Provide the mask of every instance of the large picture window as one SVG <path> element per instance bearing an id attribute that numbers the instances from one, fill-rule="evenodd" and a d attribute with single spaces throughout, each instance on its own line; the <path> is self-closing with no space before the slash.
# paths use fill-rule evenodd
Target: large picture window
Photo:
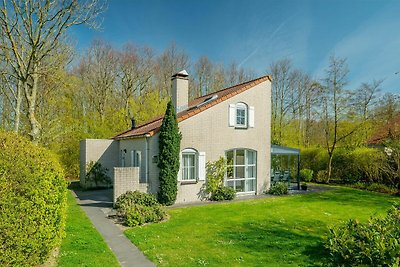
<path id="1" fill-rule="evenodd" d="M 226 185 L 233 188 L 237 192 L 255 192 L 256 188 L 256 151 L 247 149 L 234 149 L 226 152 L 226 156 L 228 164 L 227 174 Z"/>
<path id="2" fill-rule="evenodd" d="M 182 151 L 182 175 L 181 180 L 186 181 L 192 181 L 197 179 L 198 173 L 198 154 L 196 150 L 192 149 L 186 149 Z"/>

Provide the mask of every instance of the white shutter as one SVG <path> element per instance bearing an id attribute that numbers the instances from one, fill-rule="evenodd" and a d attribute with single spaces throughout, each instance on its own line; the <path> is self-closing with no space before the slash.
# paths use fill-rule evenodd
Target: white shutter
<path id="1" fill-rule="evenodd" d="M 249 109 L 249 126 L 250 128 L 254 128 L 254 127 L 255 121 L 254 123 L 255 117 L 255 110 L 253 106 L 250 106 Z"/>
<path id="2" fill-rule="evenodd" d="M 180 165 L 177 177 L 177 181 L 181 181 L 182 173 L 182 165 L 183 167 L 182 158 L 182 153 L 180 153 L 179 158 L 180 156 L 179 161 L 179 165 Z"/>
<path id="3" fill-rule="evenodd" d="M 234 111 L 236 111 L 235 104 L 229 104 L 229 125 L 230 127 L 234 127 L 235 125 L 236 112 Z"/>
<path id="4" fill-rule="evenodd" d="M 206 177 L 206 157 L 205 152 L 199 152 L 198 161 L 198 175 L 199 181 L 204 181 Z"/>

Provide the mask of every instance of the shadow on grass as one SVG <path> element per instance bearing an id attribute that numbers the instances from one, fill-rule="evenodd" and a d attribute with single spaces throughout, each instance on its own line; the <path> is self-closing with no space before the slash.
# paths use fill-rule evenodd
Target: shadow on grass
<path id="1" fill-rule="evenodd" d="M 307 230 L 305 226 L 318 224 L 318 228 L 324 228 L 327 226 L 321 222 L 311 221 L 306 221 L 302 220 L 300 225 L 293 228 L 289 225 L 284 223 L 282 224 L 272 222 L 258 223 L 245 223 L 218 234 L 219 238 L 223 239 L 225 243 L 230 243 L 234 244 L 235 248 L 246 253 L 250 253 L 257 256 L 259 262 L 265 265 L 273 264 L 307 266 L 326 266 L 327 258 L 329 256 L 328 251 L 324 248 L 323 239 L 318 235 Z"/>

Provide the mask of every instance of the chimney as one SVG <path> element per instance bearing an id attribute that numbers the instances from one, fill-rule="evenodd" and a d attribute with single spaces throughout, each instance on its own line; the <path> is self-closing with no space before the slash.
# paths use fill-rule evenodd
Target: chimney
<path id="1" fill-rule="evenodd" d="M 131 130 L 135 129 L 136 127 L 136 122 L 133 116 L 131 119 Z"/>
<path id="2" fill-rule="evenodd" d="M 188 74 L 185 69 L 173 75 L 171 79 L 172 81 L 172 101 L 174 105 L 176 113 L 177 113 L 188 108 Z"/>

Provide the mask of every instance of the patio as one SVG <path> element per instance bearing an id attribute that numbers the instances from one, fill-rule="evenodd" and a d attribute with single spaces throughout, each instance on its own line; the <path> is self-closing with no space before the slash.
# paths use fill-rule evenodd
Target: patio
<path id="1" fill-rule="evenodd" d="M 284 182 L 288 184 L 289 189 L 300 189 L 300 150 L 298 149 L 281 146 L 275 145 L 271 145 L 271 179 L 272 183 Z"/>

